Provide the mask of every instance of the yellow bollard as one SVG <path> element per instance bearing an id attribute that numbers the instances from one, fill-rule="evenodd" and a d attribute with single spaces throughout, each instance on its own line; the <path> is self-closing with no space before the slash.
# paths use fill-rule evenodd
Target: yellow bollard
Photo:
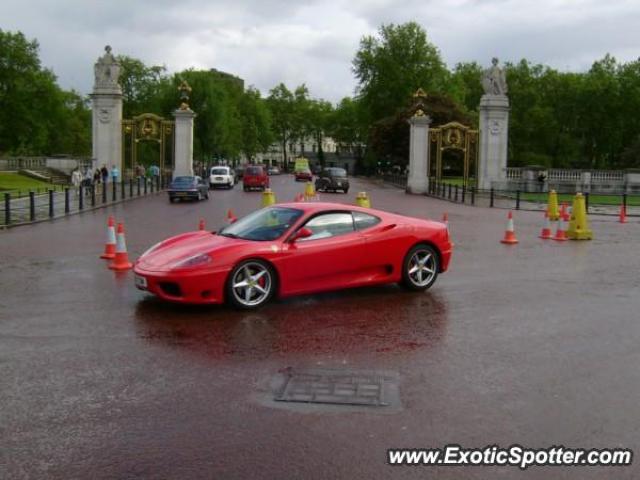
<path id="1" fill-rule="evenodd" d="M 305 191 L 304 196 L 306 200 L 309 200 L 316 197 L 316 192 L 314 186 L 312 182 L 308 182 L 305 187 Z"/>
<path id="2" fill-rule="evenodd" d="M 371 205 L 370 200 L 366 192 L 359 192 L 356 197 L 356 204 L 361 207 L 367 208 L 371 208 Z"/>
<path id="3" fill-rule="evenodd" d="M 582 193 L 577 193 L 574 198 L 572 208 L 569 226 L 567 233 L 567 238 L 574 240 L 591 240 L 593 237 L 593 233 L 589 226 L 586 210 L 586 204 L 585 199 Z"/>
<path id="4" fill-rule="evenodd" d="M 560 215 L 558 204 L 558 199 L 557 194 L 555 190 L 550 190 L 548 196 L 548 208 L 547 206 L 548 217 L 550 221 L 559 221 Z"/>
<path id="5" fill-rule="evenodd" d="M 272 205 L 276 203 L 275 195 L 273 191 L 269 188 L 266 188 L 263 193 L 262 198 L 262 207 L 266 207 Z"/>

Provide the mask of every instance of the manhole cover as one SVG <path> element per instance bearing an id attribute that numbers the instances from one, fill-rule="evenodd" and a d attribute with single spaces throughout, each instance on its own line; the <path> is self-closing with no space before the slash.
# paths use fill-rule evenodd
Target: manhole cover
<path id="1" fill-rule="evenodd" d="M 386 388 L 386 376 L 373 373 L 366 373 L 325 370 L 308 370 L 302 371 L 290 370 L 285 373 L 285 381 L 281 390 L 275 397 L 276 401 L 349 405 L 382 406 L 389 405 L 385 392 Z"/>

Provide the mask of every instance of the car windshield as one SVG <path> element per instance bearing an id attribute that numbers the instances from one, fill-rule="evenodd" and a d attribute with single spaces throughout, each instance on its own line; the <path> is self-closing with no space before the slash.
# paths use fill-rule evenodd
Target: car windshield
<path id="1" fill-rule="evenodd" d="M 263 173 L 262 168 L 260 167 L 247 167 L 244 173 L 246 174 L 244 175 L 262 175 Z"/>
<path id="2" fill-rule="evenodd" d="M 334 177 L 346 177 L 347 175 L 346 170 L 341 168 L 330 168 L 332 169 L 328 169 L 329 176 L 330 175 Z"/>
<path id="3" fill-rule="evenodd" d="M 187 176 L 179 176 L 181 177 L 177 177 L 172 181 L 173 185 L 191 185 L 195 182 L 195 177 Z"/>
<path id="4" fill-rule="evenodd" d="M 226 175 L 227 173 L 227 169 L 225 168 L 212 168 L 211 171 L 211 175 Z"/>
<path id="5" fill-rule="evenodd" d="M 272 241 L 282 236 L 302 215 L 303 211 L 297 209 L 281 207 L 269 207 L 252 213 L 219 231 L 219 235 L 235 238 L 258 241 Z"/>

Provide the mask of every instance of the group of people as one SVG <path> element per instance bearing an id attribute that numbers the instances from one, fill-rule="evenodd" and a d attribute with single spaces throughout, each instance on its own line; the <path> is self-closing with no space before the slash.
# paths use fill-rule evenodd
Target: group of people
<path id="1" fill-rule="evenodd" d="M 84 187 L 97 187 L 100 185 L 106 185 L 110 182 L 117 183 L 120 178 L 120 172 L 117 166 L 113 165 L 109 170 L 105 164 L 101 167 L 94 170 L 90 167 L 86 167 L 83 172 L 80 167 L 76 167 L 72 172 L 71 177 L 71 183 L 77 190 L 81 185 Z M 142 165 L 137 165 L 135 171 L 135 177 L 140 178 L 154 179 L 160 176 L 160 169 L 157 165 L 152 165 L 147 169 Z"/>

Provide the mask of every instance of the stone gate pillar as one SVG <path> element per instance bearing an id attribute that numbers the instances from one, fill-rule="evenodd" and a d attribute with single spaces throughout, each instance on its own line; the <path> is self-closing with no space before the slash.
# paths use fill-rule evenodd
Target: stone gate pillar
<path id="1" fill-rule="evenodd" d="M 122 166 L 122 91 L 118 81 L 120 70 L 120 65 L 112 54 L 110 46 L 106 46 L 104 55 L 98 59 L 94 67 L 95 79 L 93 92 L 90 96 L 92 100 L 92 155 L 98 168 L 104 165 L 110 169 L 115 165 L 118 169 L 122 178 L 123 173 Z"/>
<path id="2" fill-rule="evenodd" d="M 191 176 L 194 174 L 193 169 L 193 147 L 194 125 L 194 119 L 197 115 L 189 108 L 184 109 L 180 108 L 174 112 L 175 122 L 175 131 L 174 140 L 175 144 L 173 177 L 180 176 Z"/>
<path id="3" fill-rule="evenodd" d="M 498 58 L 493 58 L 492 62 L 493 66 L 484 72 L 482 83 L 485 93 L 481 98 L 479 112 L 479 153 L 478 176 L 478 189 L 490 189 L 494 181 L 505 186 L 506 180 L 508 141 L 509 101 L 507 94 L 507 86 L 505 72 L 498 67 Z"/>
<path id="4" fill-rule="evenodd" d="M 430 154 L 429 133 L 429 126 L 432 120 L 422 110 L 418 110 L 409 120 L 410 126 L 410 145 L 409 174 L 407 184 L 407 192 L 415 194 L 423 194 L 428 192 L 429 182 L 429 158 Z"/>

